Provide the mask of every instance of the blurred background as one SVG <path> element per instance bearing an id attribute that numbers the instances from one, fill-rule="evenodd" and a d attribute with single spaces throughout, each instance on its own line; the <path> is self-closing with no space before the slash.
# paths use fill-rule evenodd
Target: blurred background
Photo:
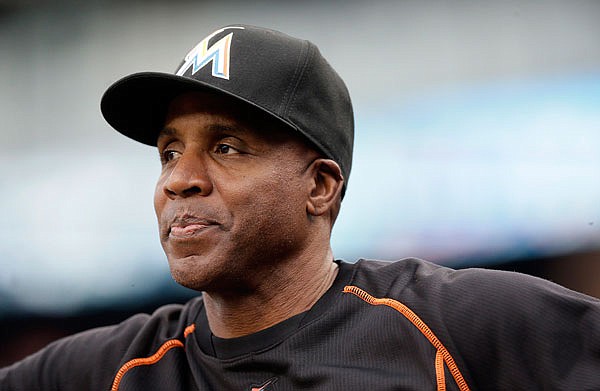
<path id="1" fill-rule="evenodd" d="M 351 261 L 363 258 L 395 259 L 412 256 L 455 267 L 484 267 L 520 271 L 549 279 L 600 298 L 600 2 L 594 1 L 297 1 L 0 1 L 0 217 L 0 366 L 9 364 L 54 339 L 90 327 L 117 322 L 135 312 L 149 311 L 166 302 L 183 302 L 195 294 L 173 283 L 159 242 L 152 204 L 153 186 L 160 169 L 156 150 L 120 136 L 105 123 L 98 108 L 102 92 L 113 82 L 126 74 L 146 70 L 172 72 L 189 49 L 221 25 L 241 23 L 265 26 L 314 41 L 347 83 L 355 106 L 356 134 L 354 166 L 333 239 L 335 256 Z"/>

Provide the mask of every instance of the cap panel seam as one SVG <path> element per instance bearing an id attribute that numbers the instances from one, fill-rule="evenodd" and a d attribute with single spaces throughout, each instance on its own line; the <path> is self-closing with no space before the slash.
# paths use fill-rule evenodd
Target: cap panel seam
<path id="1" fill-rule="evenodd" d="M 304 50 L 302 48 L 298 57 L 293 76 L 290 79 L 286 89 L 282 96 L 281 100 L 277 109 L 276 113 L 280 116 L 285 118 L 285 114 L 291 94 L 294 89 L 293 87 L 298 77 L 300 71 L 302 67 L 301 63 L 303 59 Z"/>
<path id="2" fill-rule="evenodd" d="M 287 116 L 288 112 L 293 108 L 297 97 L 296 92 L 307 73 L 307 71 L 314 63 L 313 59 L 317 52 L 314 46 L 310 44 L 310 42 L 306 41 L 309 51 L 304 64 L 293 91 L 293 94 L 288 103 L 285 114 Z M 339 163 L 340 157 L 330 148 L 329 144 L 313 136 L 312 132 L 306 129 L 302 129 L 302 133 L 322 151 L 325 155 Z"/>
<path id="3" fill-rule="evenodd" d="M 313 56 L 315 52 L 308 41 L 303 41 L 304 46 L 303 49 L 306 48 L 306 55 L 303 62 L 302 66 L 298 68 L 294 76 L 293 83 L 290 83 L 290 87 L 293 87 L 289 98 L 283 108 L 282 115 L 287 119 L 291 108 L 293 105 L 297 97 L 296 92 L 302 81 L 307 69 L 312 61 Z"/>

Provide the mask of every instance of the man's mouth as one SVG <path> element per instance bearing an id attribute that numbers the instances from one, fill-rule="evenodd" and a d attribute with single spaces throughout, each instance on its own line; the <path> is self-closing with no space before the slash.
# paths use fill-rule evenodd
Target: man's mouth
<path id="1" fill-rule="evenodd" d="M 211 227 L 218 225 L 214 221 L 193 216 L 185 215 L 175 218 L 171 224 L 169 230 L 169 236 L 175 238 L 185 238 L 192 237 Z"/>
<path id="2" fill-rule="evenodd" d="M 209 225 L 199 224 L 191 224 L 183 227 L 175 226 L 171 227 L 170 235 L 176 237 L 183 237 L 192 236 L 199 231 L 210 226 Z"/>

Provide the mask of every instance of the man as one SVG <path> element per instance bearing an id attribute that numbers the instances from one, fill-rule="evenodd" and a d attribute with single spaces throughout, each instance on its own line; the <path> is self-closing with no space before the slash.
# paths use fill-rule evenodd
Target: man
<path id="1" fill-rule="evenodd" d="M 348 183 L 352 157 L 353 121 L 349 95 L 341 79 L 311 43 L 261 28 L 234 24 L 210 34 L 187 54 L 175 75 L 144 73 L 128 76 L 112 85 L 102 99 L 102 112 L 112 127 L 131 138 L 158 147 L 162 168 L 154 198 L 162 244 L 175 281 L 203 293 L 186 304 L 163 307 L 151 315 L 137 315 L 118 325 L 86 332 L 65 339 L 0 372 L 1 390 L 258 390 L 355 390 L 600 389 L 600 301 L 545 281 L 518 274 L 478 270 L 456 271 L 411 258 L 394 263 L 361 260 L 355 264 L 335 261 L 328 241 Z"/>

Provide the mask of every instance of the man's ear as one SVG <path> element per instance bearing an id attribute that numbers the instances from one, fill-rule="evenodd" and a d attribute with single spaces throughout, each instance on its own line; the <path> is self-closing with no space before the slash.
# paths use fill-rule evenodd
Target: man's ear
<path id="1" fill-rule="evenodd" d="M 344 180 L 340 167 L 334 160 L 319 158 L 312 162 L 311 167 L 312 178 L 309 196 L 307 203 L 307 212 L 311 215 L 315 216 L 322 215 L 333 209 L 337 208 L 337 203 L 341 196 Z"/>

